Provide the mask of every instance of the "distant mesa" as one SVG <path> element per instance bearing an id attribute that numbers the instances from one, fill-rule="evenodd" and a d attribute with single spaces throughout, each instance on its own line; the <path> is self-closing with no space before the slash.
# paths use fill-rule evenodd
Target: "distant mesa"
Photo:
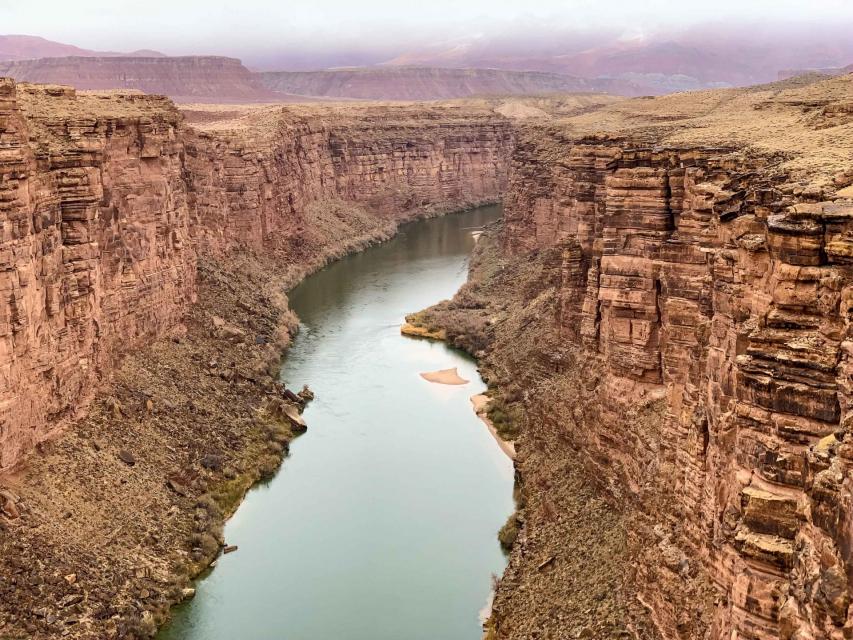
<path id="1" fill-rule="evenodd" d="M 144 50 L 129 52 L 95 51 L 30 35 L 0 35 L 0 62 L 23 64 L 4 71 L 19 80 L 67 83 L 81 89 L 134 89 L 165 94 L 181 102 L 296 102 L 327 100 L 425 101 L 484 96 L 507 96 L 578 93 L 605 94 L 628 97 L 761 84 L 803 75 L 837 76 L 852 72 L 853 40 L 847 36 L 850 28 L 841 23 L 818 27 L 778 23 L 746 24 L 705 23 L 687 27 L 662 29 L 631 37 L 610 30 L 588 31 L 554 25 L 523 32 L 482 33 L 428 43 L 413 41 L 392 52 L 378 43 L 366 43 L 357 55 L 332 41 L 310 53 L 285 41 L 275 51 L 260 53 L 248 45 L 245 51 L 246 66 L 236 59 L 207 56 L 168 57 L 158 51 Z M 44 62 L 72 58 L 77 62 Z"/>
<path id="2" fill-rule="evenodd" d="M 23 82 L 71 85 L 80 90 L 136 89 L 146 93 L 166 95 L 179 102 L 243 102 L 276 101 L 277 95 L 263 87 L 252 73 L 238 59 L 215 56 L 155 57 L 110 56 L 69 56 L 0 62 L 0 76 L 7 76 Z"/>
<path id="3" fill-rule="evenodd" d="M 807 68 L 804 61 L 846 62 L 853 53 L 853 45 L 841 47 L 830 57 L 816 55 L 812 40 L 801 36 L 801 51 L 788 51 L 774 42 L 743 43 L 744 35 L 700 31 L 685 35 L 610 42 L 605 37 L 595 46 L 576 51 L 568 44 L 555 43 L 549 54 L 520 56 L 521 52 L 495 42 L 441 50 L 410 51 L 376 66 L 341 67 L 304 71 L 287 70 L 252 72 L 237 58 L 214 56 L 166 56 L 158 51 L 140 50 L 128 53 L 94 51 L 29 35 L 0 35 L 0 74 L 24 82 L 66 84 L 82 90 L 133 89 L 167 96 L 179 102 L 236 103 L 366 100 L 393 101 L 423 101 L 478 97 L 539 96 L 549 94 L 591 94 L 629 97 L 769 82 L 805 75 L 837 76 L 853 72 L 853 66 Z M 509 118 L 537 117 L 535 105 L 513 106 Z"/>
<path id="4" fill-rule="evenodd" d="M 759 23 L 718 21 L 646 30 L 641 34 L 629 35 L 620 29 L 591 31 L 558 24 L 544 25 L 528 30 L 488 31 L 425 45 L 415 42 L 406 50 L 386 61 L 387 65 L 495 68 L 547 71 L 583 78 L 607 78 L 646 86 L 648 94 L 760 84 L 775 81 L 780 69 L 840 68 L 853 61 L 853 39 L 849 38 L 850 24 L 843 19 L 834 24 L 788 23 L 769 15 Z"/>
<path id="5" fill-rule="evenodd" d="M 643 87 L 624 81 L 583 79 L 554 73 L 514 71 L 491 69 L 460 69 L 401 67 L 354 68 L 304 72 L 274 72 L 252 73 L 238 59 L 214 56 L 155 57 L 133 56 L 75 56 L 0 61 L 0 77 L 7 76 L 21 82 L 69 85 L 81 90 L 135 89 L 146 93 L 167 95 L 177 102 L 239 103 L 260 102 L 302 102 L 308 100 L 356 100 L 421 101 L 488 96 L 512 96 L 578 93 L 592 94 L 637 95 L 645 92 Z"/>
<path id="6" fill-rule="evenodd" d="M 638 95 L 646 91 L 635 83 L 609 79 L 590 79 L 549 72 L 475 68 L 457 68 L 398 66 L 380 66 L 333 69 L 316 71 L 289 71 L 263 72 L 258 75 L 263 86 L 270 90 L 282 93 L 325 98 L 416 101 L 461 98 L 476 96 L 490 96 L 529 95 L 555 93 L 609 93 L 621 95 Z"/>

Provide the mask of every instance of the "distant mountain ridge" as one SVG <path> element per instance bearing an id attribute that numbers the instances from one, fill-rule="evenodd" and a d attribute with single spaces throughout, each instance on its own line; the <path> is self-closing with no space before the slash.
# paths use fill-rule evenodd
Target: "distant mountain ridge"
<path id="1" fill-rule="evenodd" d="M 588 79 L 547 72 L 502 70 L 498 69 L 390 66 L 386 67 L 363 67 L 294 72 L 286 71 L 257 73 L 264 87 L 274 91 L 310 97 L 380 100 L 438 100 L 483 95 L 527 95 L 549 93 L 609 93 L 623 95 L 637 95 L 643 92 L 642 87 L 632 82 L 604 79 Z"/>
<path id="2" fill-rule="evenodd" d="M 167 95 L 179 102 L 240 102 L 303 101 L 307 99 L 399 100 L 414 101 L 450 99 L 474 96 L 527 95 L 562 93 L 608 93 L 614 95 L 637 95 L 647 92 L 642 86 L 626 81 L 578 78 L 556 73 L 500 70 L 496 69 L 461 69 L 402 67 L 381 67 L 338 69 L 308 72 L 277 72 L 251 73 L 238 59 L 213 56 L 152 57 L 103 56 L 65 56 L 0 62 L 0 76 L 8 76 L 22 82 L 70 85 L 82 90 L 134 89 L 149 93 Z"/>
<path id="3" fill-rule="evenodd" d="M 162 53 L 151 50 L 141 50 L 129 53 L 103 52 L 85 49 L 76 46 L 48 40 L 39 36 L 21 35 L 0 35 L 0 61 L 23 60 L 53 57 L 81 56 L 86 57 L 113 57 L 117 56 L 132 57 L 165 57 Z"/>
<path id="4" fill-rule="evenodd" d="M 650 87 L 657 93 L 729 86 L 743 86 L 775 81 L 780 69 L 807 69 L 841 67 L 853 59 L 853 40 L 849 36 L 851 24 L 810 25 L 766 22 L 759 24 L 736 24 L 711 23 L 626 37 L 619 33 L 590 34 L 557 25 L 552 28 L 540 25 L 534 30 L 487 34 L 454 39 L 425 46 L 413 43 L 410 49 L 383 62 L 388 65 L 495 68 L 549 71 L 583 78 L 624 80 Z"/>
<path id="5" fill-rule="evenodd" d="M 354 49 L 345 42 L 319 42 L 307 48 L 283 41 L 274 50 L 254 51 L 249 44 L 242 57 L 247 61 L 238 81 L 236 71 L 225 72 L 238 86 L 223 97 L 246 100 L 294 98 L 293 94 L 329 99 L 429 100 L 476 95 L 512 95 L 548 92 L 601 92 L 632 96 L 773 82 L 783 74 L 789 76 L 813 69 L 830 75 L 842 72 L 853 57 L 853 40 L 848 35 L 853 25 L 841 22 L 822 25 L 765 21 L 754 24 L 707 23 L 630 35 L 616 30 L 588 30 L 556 23 L 531 23 L 517 29 L 452 36 L 445 40 L 408 40 L 389 49 L 387 43 L 362 42 Z M 127 54 L 94 51 L 29 35 L 0 35 L 0 62 L 68 58 L 165 58 L 160 52 L 138 51 Z M 202 96 L 215 86 L 211 72 L 192 91 L 182 91 L 170 81 L 133 83 L 139 70 L 115 70 L 121 85 L 176 95 Z M 91 68 L 79 62 L 80 82 L 74 73 L 53 73 L 53 80 L 92 88 Z M 43 78 L 49 63 L 34 63 L 14 69 L 21 79 Z M 249 67 L 263 72 L 249 80 Z M 204 59 L 208 56 L 189 56 L 183 59 Z"/>

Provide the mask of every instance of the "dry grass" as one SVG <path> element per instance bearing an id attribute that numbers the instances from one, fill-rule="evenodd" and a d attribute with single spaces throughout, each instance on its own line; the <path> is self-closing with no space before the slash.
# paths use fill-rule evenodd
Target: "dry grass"
<path id="1" fill-rule="evenodd" d="M 593 112 L 561 119 L 558 125 L 573 135 L 595 135 L 628 136 L 647 140 L 654 145 L 691 146 L 734 146 L 751 148 L 759 152 L 784 156 L 784 168 L 802 179 L 826 183 L 839 172 L 850 169 L 853 156 L 853 113 L 849 110 L 853 100 L 853 74 L 835 78 L 816 76 L 745 88 L 679 93 L 652 99 L 640 98 L 618 102 Z"/>

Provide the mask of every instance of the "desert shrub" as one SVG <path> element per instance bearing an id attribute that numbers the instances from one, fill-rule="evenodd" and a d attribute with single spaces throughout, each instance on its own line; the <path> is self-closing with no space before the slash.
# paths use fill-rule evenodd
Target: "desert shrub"
<path id="1" fill-rule="evenodd" d="M 269 454 L 263 454 L 258 461 L 258 467 L 261 477 L 261 479 L 265 481 L 271 479 L 277 471 L 281 463 L 281 456 L 267 453 Z"/>
<path id="2" fill-rule="evenodd" d="M 221 517 L 221 509 L 214 497 L 207 493 L 200 496 L 196 504 L 196 507 L 204 511 L 213 519 L 217 519 Z"/>
<path id="3" fill-rule="evenodd" d="M 520 523 L 515 513 L 509 516 L 506 522 L 501 528 L 498 533 L 498 539 L 503 549 L 508 552 L 516 542 L 520 529 Z"/>
<path id="4" fill-rule="evenodd" d="M 209 533 L 197 533 L 192 536 L 190 542 L 193 549 L 197 548 L 201 550 L 202 554 L 207 557 L 212 556 L 218 551 L 220 546 L 219 543 L 215 537 Z"/>
<path id="5" fill-rule="evenodd" d="M 499 436 L 505 440 L 513 440 L 519 435 L 521 418 L 519 409 L 514 405 L 507 403 L 501 396 L 493 399 L 488 408 L 488 417 L 493 424 Z"/>

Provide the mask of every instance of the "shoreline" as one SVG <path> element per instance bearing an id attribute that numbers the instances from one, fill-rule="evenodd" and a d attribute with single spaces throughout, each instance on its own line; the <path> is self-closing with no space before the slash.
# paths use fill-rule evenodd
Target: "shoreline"
<path id="1" fill-rule="evenodd" d="M 498 434 L 497 430 L 488 415 L 488 406 L 492 400 L 485 392 L 471 396 L 469 400 L 476 415 L 485 425 L 501 449 L 513 462 L 516 460 L 517 454 L 514 441 L 505 440 Z M 409 321 L 410 317 L 413 321 L 416 314 L 410 314 L 400 328 L 401 335 L 414 338 L 419 338 L 442 342 L 448 342 L 448 337 L 446 329 L 425 327 Z M 432 372 L 419 373 L 420 377 L 432 383 L 456 385 L 469 383 L 468 381 L 458 382 L 455 369 Z"/>
<path id="2" fill-rule="evenodd" d="M 512 461 L 516 460 L 517 454 L 514 441 L 504 440 L 498 433 L 492 421 L 488 416 L 488 406 L 492 399 L 484 393 L 480 393 L 470 397 L 470 401 L 473 407 L 475 414 L 480 418 L 496 441 L 501 449 Z"/>
<path id="3" fill-rule="evenodd" d="M 593 359 L 579 361 L 569 371 L 544 371 L 552 386 L 543 386 L 534 399 L 524 392 L 538 381 L 525 372 L 531 357 L 550 353 L 562 340 L 549 324 L 531 326 L 531 317 L 551 317 L 549 288 L 555 285 L 542 274 L 553 269 L 552 254 L 535 261 L 510 262 L 501 251 L 497 227 L 482 236 L 472 256 L 467 283 L 457 297 L 410 315 L 408 320 L 432 330 L 445 329 L 452 345 L 476 357 L 494 400 L 493 420 L 507 424 L 509 433 L 518 433 L 519 455 L 514 461 L 516 510 L 498 534 L 510 561 L 496 584 L 492 610 L 484 630 L 484 639 L 495 640 L 545 632 L 558 635 L 570 628 L 577 637 L 632 637 L 647 640 L 654 635 L 631 631 L 649 628 L 647 614 L 636 606 L 623 568 L 634 552 L 636 541 L 630 534 L 638 525 L 637 519 L 614 503 L 599 484 L 589 479 L 587 463 L 563 438 L 559 420 L 575 420 L 574 408 L 581 405 L 587 371 L 596 371 Z M 656 405 L 650 405 L 638 420 L 655 419 Z M 472 402 L 483 412 L 485 397 L 474 398 Z M 534 432 L 528 431 L 531 420 L 539 427 Z"/>

